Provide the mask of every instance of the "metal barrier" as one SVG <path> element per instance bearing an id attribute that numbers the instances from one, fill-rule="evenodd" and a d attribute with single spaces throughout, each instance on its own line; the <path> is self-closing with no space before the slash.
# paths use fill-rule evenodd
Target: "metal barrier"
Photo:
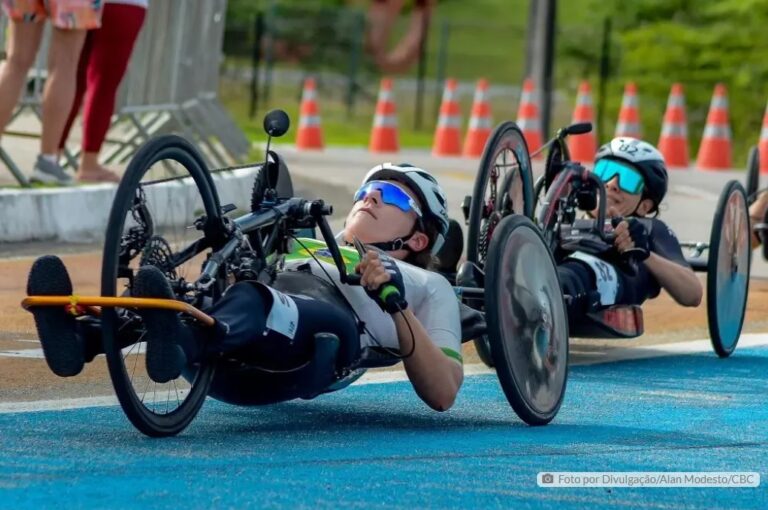
<path id="1" fill-rule="evenodd" d="M 218 101 L 217 96 L 227 0 L 164 0 L 150 2 L 147 16 L 118 95 L 116 109 L 103 157 L 104 163 L 125 162 L 145 140 L 160 132 L 179 132 L 199 145 L 211 166 L 225 166 L 246 157 L 250 148 L 250 143 Z M 40 119 L 40 108 L 45 77 L 48 44 L 46 39 L 40 49 L 35 67 L 30 73 L 31 87 L 18 104 L 14 118 L 30 107 Z M 27 181 L 10 156 L 0 149 L 0 158 L 21 185 L 26 185 Z M 66 165 L 77 168 L 76 153 L 65 152 Z M 5 132 L 10 135 L 23 135 L 15 132 Z"/>

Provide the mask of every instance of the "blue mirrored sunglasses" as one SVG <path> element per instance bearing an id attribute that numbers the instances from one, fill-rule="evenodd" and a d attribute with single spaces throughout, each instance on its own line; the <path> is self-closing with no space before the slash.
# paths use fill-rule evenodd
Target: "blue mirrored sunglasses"
<path id="1" fill-rule="evenodd" d="M 420 219 L 422 216 L 422 212 L 411 196 L 395 184 L 384 181 L 370 181 L 362 186 L 354 195 L 354 203 L 364 199 L 367 195 L 373 191 L 379 191 L 381 196 L 382 201 L 386 204 L 395 206 L 405 212 L 414 211 Z"/>
<path id="2" fill-rule="evenodd" d="M 620 190 L 633 195 L 641 193 L 644 187 L 644 180 L 642 174 L 637 170 L 630 166 L 614 160 L 602 159 L 597 162 L 593 169 L 593 173 L 599 177 L 605 184 L 617 176 Z"/>

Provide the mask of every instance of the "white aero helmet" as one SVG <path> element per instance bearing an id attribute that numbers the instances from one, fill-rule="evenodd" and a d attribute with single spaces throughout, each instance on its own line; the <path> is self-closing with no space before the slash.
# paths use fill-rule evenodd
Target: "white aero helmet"
<path id="1" fill-rule="evenodd" d="M 447 199 L 442 189 L 433 176 L 425 170 L 406 163 L 395 164 L 387 162 L 372 168 L 364 178 L 362 184 L 375 180 L 392 180 L 404 184 L 416 195 L 422 206 L 424 218 L 432 220 L 437 227 L 438 234 L 433 241 L 430 250 L 432 254 L 437 253 L 444 243 L 449 225 L 449 219 L 447 211 Z"/>
<path id="2" fill-rule="evenodd" d="M 668 186 L 668 175 L 664 158 L 661 152 L 656 149 L 652 144 L 641 140 L 629 137 L 617 137 L 600 147 L 597 153 L 595 162 L 604 159 L 611 159 L 625 162 L 636 168 L 643 176 L 645 183 L 644 195 L 655 203 L 654 210 L 656 210 L 666 194 Z"/>

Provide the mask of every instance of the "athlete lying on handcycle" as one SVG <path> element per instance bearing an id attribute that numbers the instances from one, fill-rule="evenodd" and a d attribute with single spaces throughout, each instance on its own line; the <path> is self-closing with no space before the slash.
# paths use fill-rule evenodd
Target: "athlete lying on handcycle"
<path id="1" fill-rule="evenodd" d="M 558 272 L 564 294 L 571 297 L 568 304 L 569 322 L 573 322 L 589 311 L 616 304 L 639 305 L 647 299 L 656 297 L 663 287 L 676 302 L 684 306 L 694 307 L 700 304 L 703 294 L 701 283 L 685 259 L 675 234 L 664 222 L 657 218 L 659 206 L 665 196 L 668 186 L 667 170 L 662 154 L 648 142 L 621 136 L 600 147 L 592 172 L 604 182 L 606 197 L 606 219 L 611 219 L 614 226 L 614 248 L 599 257 L 577 251 L 569 253 L 558 262 Z M 631 268 L 627 263 L 631 256 L 637 264 Z M 597 209 L 589 213 L 591 217 L 597 217 Z"/>
<path id="2" fill-rule="evenodd" d="M 369 171 L 355 197 L 353 207 L 346 220 L 345 229 L 338 236 L 339 243 L 351 246 L 358 240 L 368 246 L 361 259 L 356 248 L 342 247 L 345 259 L 354 261 L 362 286 L 341 285 L 337 266 L 318 259 L 328 259 L 324 243 L 296 244 L 294 251 L 285 257 L 285 271 L 306 270 L 322 278 L 334 280 L 352 309 L 304 296 L 285 294 L 256 281 L 242 281 L 230 286 L 222 298 L 205 312 L 215 318 L 215 326 L 206 329 L 181 320 L 175 311 L 144 307 L 137 311 L 145 325 L 146 365 L 150 379 L 162 383 L 178 378 L 185 366 L 207 356 L 225 356 L 245 349 L 290 368 L 311 356 L 315 334 L 334 333 L 342 342 L 360 342 L 365 366 L 390 365 L 402 359 L 408 376 L 418 396 L 436 411 L 451 408 L 463 379 L 459 304 L 449 282 L 437 273 L 427 270 L 433 255 L 443 243 L 448 227 L 445 194 L 432 176 L 420 168 L 385 163 Z M 47 363 L 55 374 L 66 377 L 79 374 L 88 360 L 103 352 L 97 318 L 77 319 L 60 307 L 31 307 Z M 62 261 L 53 255 L 38 258 L 29 273 L 28 295 L 71 296 L 73 287 Z M 176 298 L 164 274 L 154 265 L 140 267 L 129 290 L 132 297 Z"/>

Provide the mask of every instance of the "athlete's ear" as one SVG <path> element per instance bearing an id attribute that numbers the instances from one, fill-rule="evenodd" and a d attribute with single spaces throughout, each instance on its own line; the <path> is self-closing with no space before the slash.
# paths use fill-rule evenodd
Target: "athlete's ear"
<path id="1" fill-rule="evenodd" d="M 416 231 L 405 244 L 410 248 L 412 252 L 416 253 L 424 250 L 428 247 L 429 243 L 429 237 L 424 233 L 420 231 Z"/>
<path id="2" fill-rule="evenodd" d="M 639 216 L 646 216 L 653 208 L 654 204 L 652 200 L 647 198 L 641 200 L 636 210 Z"/>

